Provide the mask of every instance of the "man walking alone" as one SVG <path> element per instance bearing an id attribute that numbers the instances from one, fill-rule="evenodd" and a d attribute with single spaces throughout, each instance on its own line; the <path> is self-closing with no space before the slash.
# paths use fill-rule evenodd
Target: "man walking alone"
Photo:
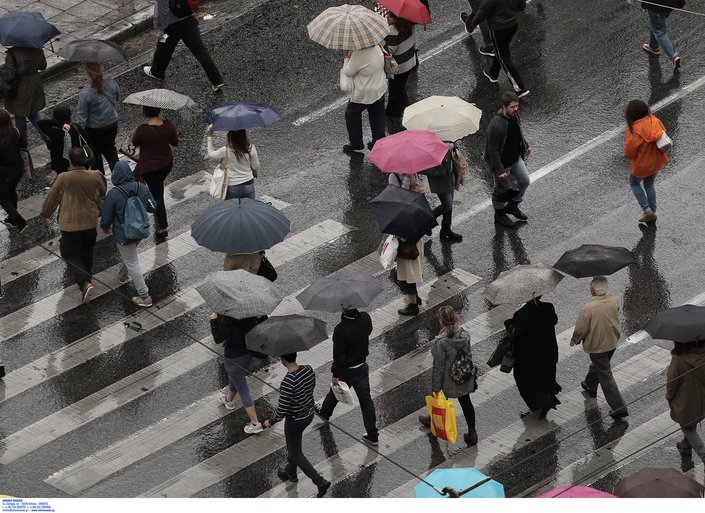
<path id="1" fill-rule="evenodd" d="M 378 431 L 376 425 L 376 416 L 375 407 L 370 394 L 369 369 L 365 359 L 369 353 L 369 337 L 372 332 L 372 324 L 370 315 L 366 312 L 360 312 L 355 309 L 347 309 L 342 311 L 341 322 L 334 328 L 333 342 L 332 384 L 336 385 L 341 381 L 345 382 L 349 387 L 354 389 L 360 402 L 366 434 L 361 437 L 366 442 L 372 445 L 378 445 Z M 331 417 L 338 402 L 332 390 L 329 390 L 318 414 L 327 420 Z"/>
<path id="2" fill-rule="evenodd" d="M 682 8 L 686 5 L 684 0 L 651 0 L 647 3 L 642 2 L 642 8 L 647 10 L 650 24 L 650 42 L 643 45 L 643 49 L 649 53 L 659 56 L 662 48 L 671 62 L 674 73 L 679 70 L 681 63 L 681 59 L 677 51 L 674 47 L 667 33 L 667 21 L 674 8 Z"/>
<path id="3" fill-rule="evenodd" d="M 492 195 L 492 204 L 495 211 L 495 222 L 507 227 L 514 227 L 516 223 L 509 218 L 507 213 L 522 221 L 526 221 L 529 217 L 519 209 L 519 205 L 530 182 L 530 178 L 524 160 L 532 152 L 523 135 L 518 114 L 519 106 L 519 98 L 514 92 L 504 92 L 501 98 L 502 107 L 490 122 L 488 128 L 485 157 L 489 164 L 490 170 L 494 176 L 494 185 Z"/>
<path id="4" fill-rule="evenodd" d="M 590 355 L 591 363 L 588 372 L 581 386 L 588 395 L 594 399 L 597 395 L 597 387 L 600 386 L 611 409 L 609 413 L 615 420 L 628 416 L 626 405 L 614 379 L 610 363 L 620 337 L 619 301 L 616 296 L 607 295 L 608 283 L 606 277 L 598 276 L 591 281 L 590 288 L 593 299 L 583 306 L 576 322 L 574 332 L 570 342 L 571 346 L 583 343 L 583 349 Z"/>

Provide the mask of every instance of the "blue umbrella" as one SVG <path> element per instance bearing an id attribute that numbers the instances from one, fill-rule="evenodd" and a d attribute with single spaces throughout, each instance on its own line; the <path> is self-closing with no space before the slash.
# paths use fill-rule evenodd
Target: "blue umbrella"
<path id="1" fill-rule="evenodd" d="M 41 48 L 50 40 L 61 33 L 56 27 L 45 20 L 41 13 L 35 12 L 10 12 L 0 18 L 0 44 L 6 47 L 22 47 Z"/>
<path id="2" fill-rule="evenodd" d="M 414 496 L 417 498 L 449 498 L 451 494 L 442 495 L 437 492 L 446 488 L 452 489 L 458 492 L 463 491 L 483 481 L 486 481 L 477 487 L 460 496 L 460 498 L 505 498 L 503 485 L 496 481 L 489 478 L 481 472 L 473 468 L 449 468 L 447 469 L 438 469 L 432 472 L 429 476 L 425 478 L 425 482 L 418 483 L 414 488 Z"/>
<path id="3" fill-rule="evenodd" d="M 267 126 L 281 119 L 281 115 L 272 107 L 264 103 L 248 101 L 235 101 L 233 102 L 226 102 L 213 110 L 204 118 L 204 123 L 213 124 L 213 131 L 230 131 L 254 128 Z"/>
<path id="4" fill-rule="evenodd" d="M 290 222 L 280 211 L 268 204 L 257 200 L 246 198 L 240 198 L 220 202 L 204 211 L 194 222 L 191 226 L 191 234 L 198 244 L 211 250 L 226 253 L 249 254 L 267 249 L 282 241 L 290 230 Z"/>

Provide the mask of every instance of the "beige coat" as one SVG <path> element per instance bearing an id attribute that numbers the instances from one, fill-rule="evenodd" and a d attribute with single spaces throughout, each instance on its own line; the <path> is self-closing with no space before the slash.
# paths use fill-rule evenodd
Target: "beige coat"
<path id="1" fill-rule="evenodd" d="M 379 100 L 387 91 L 387 79 L 384 70 L 384 56 L 379 44 L 371 47 L 353 51 L 351 57 L 345 60 L 343 70 L 344 74 L 351 78 L 353 86 L 350 101 L 354 103 L 363 104 L 372 104 Z"/>
<path id="2" fill-rule="evenodd" d="M 666 398 L 669 404 L 671 418 L 683 427 L 694 426 L 705 418 L 705 345 L 691 352 L 678 355 L 672 355 L 672 359 L 668 368 L 667 377 Z"/>
<path id="3" fill-rule="evenodd" d="M 422 240 L 419 240 L 416 244 L 419 253 L 419 257 L 414 260 L 402 259 L 397 259 L 397 279 L 410 283 L 419 284 L 423 282 L 422 272 L 424 252 L 424 245 Z"/>
<path id="4" fill-rule="evenodd" d="M 262 257 L 260 251 L 255 253 L 247 254 L 227 254 L 224 261 L 224 270 L 227 271 L 242 269 L 256 275 L 258 272 L 262 261 Z"/>
<path id="5" fill-rule="evenodd" d="M 43 219 L 50 219 L 58 205 L 59 210 L 58 219 L 60 231 L 72 232 L 88 230 L 97 227 L 100 212 L 101 200 L 106 195 L 106 180 L 103 174 L 98 171 L 73 167 L 64 172 L 59 174 L 54 181 L 48 194 L 44 201 L 40 214 Z"/>
<path id="6" fill-rule="evenodd" d="M 584 351 L 588 353 L 602 353 L 611 351 L 615 349 L 620 337 L 619 300 L 616 296 L 604 295 L 595 297 L 583 306 L 579 314 L 571 341 L 572 345 L 582 342 Z"/>

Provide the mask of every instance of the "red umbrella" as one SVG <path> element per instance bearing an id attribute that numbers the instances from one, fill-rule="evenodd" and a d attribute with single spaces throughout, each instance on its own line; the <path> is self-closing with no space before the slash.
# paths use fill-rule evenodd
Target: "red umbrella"
<path id="1" fill-rule="evenodd" d="M 448 147 L 435 133 L 423 130 L 406 130 L 377 140 L 368 158 L 383 172 L 390 173 L 411 174 L 438 166 L 443 162 L 445 156 L 448 152 Z"/>
<path id="2" fill-rule="evenodd" d="M 378 3 L 386 7 L 386 8 L 397 16 L 415 23 L 425 25 L 431 22 L 431 17 L 428 8 L 419 0 L 378 0 Z"/>

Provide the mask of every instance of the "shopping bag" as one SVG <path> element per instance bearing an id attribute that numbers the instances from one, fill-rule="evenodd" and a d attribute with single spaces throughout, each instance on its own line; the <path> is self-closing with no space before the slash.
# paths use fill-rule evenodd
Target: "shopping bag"
<path id="1" fill-rule="evenodd" d="M 339 74 L 339 86 L 342 92 L 349 94 L 352 94 L 353 84 L 352 78 L 347 76 L 341 67 Z M 344 62 L 347 63 L 347 58 Z"/>
<path id="2" fill-rule="evenodd" d="M 132 160 L 137 161 L 139 160 L 140 152 L 140 147 L 133 144 L 132 141 L 134 134 L 134 132 L 128 135 L 122 142 L 119 149 L 121 153 L 122 153 Z"/>
<path id="3" fill-rule="evenodd" d="M 334 395 L 339 402 L 353 406 L 356 406 L 357 403 L 354 395 L 349 387 L 346 383 L 339 380 L 337 384 L 331 383 L 331 389 Z"/>
<path id="4" fill-rule="evenodd" d="M 397 237 L 389 234 L 382 244 L 380 250 L 380 263 L 384 270 L 389 270 L 394 266 L 396 259 L 399 245 L 399 241 Z"/>
<path id="5" fill-rule="evenodd" d="M 219 199 L 223 199 L 227 196 L 228 182 L 228 156 L 229 150 L 226 149 L 224 158 L 218 166 L 214 170 L 210 186 L 210 193 L 212 197 Z"/>
<path id="6" fill-rule="evenodd" d="M 441 390 L 439 393 L 426 396 L 426 402 L 431 420 L 431 433 L 438 438 L 446 440 L 455 445 L 457 437 L 457 428 L 455 410 L 453 401 L 445 397 L 444 393 Z"/>

